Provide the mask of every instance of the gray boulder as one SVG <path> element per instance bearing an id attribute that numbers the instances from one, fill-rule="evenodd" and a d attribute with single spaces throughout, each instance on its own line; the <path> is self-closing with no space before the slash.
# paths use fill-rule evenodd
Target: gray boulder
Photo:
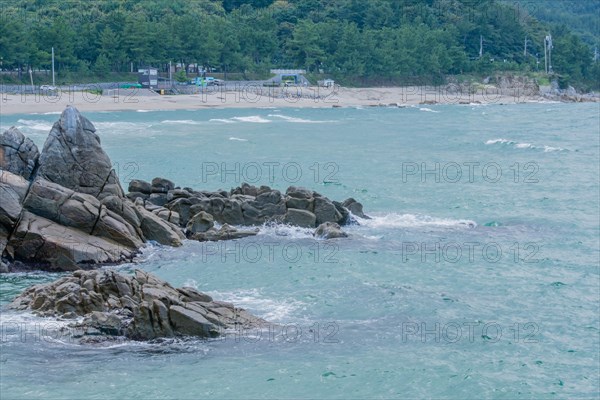
<path id="1" fill-rule="evenodd" d="M 364 219 L 369 219 L 371 218 L 364 214 L 363 209 L 363 205 L 355 200 L 354 198 L 349 198 L 342 202 L 342 206 L 346 208 L 354 215 Z"/>
<path id="2" fill-rule="evenodd" d="M 311 198 L 303 198 L 289 197 L 286 201 L 286 207 L 289 209 L 297 209 L 311 211 L 311 213 L 314 209 L 314 200 Z"/>
<path id="3" fill-rule="evenodd" d="M 173 189 L 175 190 L 170 190 L 167 194 L 167 199 L 169 202 L 176 199 L 181 198 L 187 198 L 192 197 L 192 193 L 186 190 L 182 189 Z"/>
<path id="4" fill-rule="evenodd" d="M 164 178 L 157 177 L 152 180 L 152 192 L 155 193 L 167 193 L 172 190 L 176 188 L 173 182 L 169 180 Z"/>
<path id="5" fill-rule="evenodd" d="M 196 233 L 203 232 L 207 231 L 214 226 L 214 219 L 212 215 L 204 211 L 200 211 L 200 212 L 196 214 L 191 218 L 187 224 L 186 228 L 186 232 L 191 235 Z"/>
<path id="6" fill-rule="evenodd" d="M 330 222 L 325 222 L 317 227 L 316 232 L 315 230 L 314 236 L 323 239 L 330 239 L 347 237 L 348 235 L 342 231 L 340 225 L 336 223 Z"/>
<path id="7" fill-rule="evenodd" d="M 102 148 L 100 140 L 92 123 L 84 117 L 74 107 L 68 106 L 54 125 L 45 144 L 39 159 L 39 165 L 38 175 L 49 181 L 78 192 L 91 195 L 100 199 L 109 195 L 123 196 L 123 192 L 109 158 Z"/>
<path id="8" fill-rule="evenodd" d="M 19 220 L 22 210 L 22 204 L 29 187 L 29 182 L 22 177 L 7 171 L 0 170 L 0 255 L 1 257 L 7 244 L 9 235 L 10 236 Z"/>
<path id="9" fill-rule="evenodd" d="M 107 238 L 93 236 L 80 230 L 62 225 L 37 215 L 24 211 L 6 246 L 6 252 L 11 259 L 20 261 L 47 270 L 69 271 L 78 269 L 80 265 L 112 264 L 123 262 L 132 258 L 136 250 Z"/>
<path id="10" fill-rule="evenodd" d="M 23 207 L 32 213 L 50 220 L 61 225 L 78 229 L 87 234 L 106 238 L 119 243 L 132 252 L 143 245 L 143 241 L 134 227 L 118 214 L 106 208 L 93 196 L 72 191 L 54 183 L 38 178 L 33 183 L 26 198 L 23 203 Z"/>
<path id="11" fill-rule="evenodd" d="M 167 194 L 163 193 L 152 193 L 146 200 L 147 202 L 161 207 L 167 204 L 168 201 Z"/>
<path id="12" fill-rule="evenodd" d="M 141 222 L 141 229 L 144 239 L 158 242 L 159 244 L 178 247 L 182 245 L 182 241 L 185 237 L 180 229 L 176 226 L 168 222 L 141 206 L 137 205 L 136 204 L 135 209 Z"/>
<path id="13" fill-rule="evenodd" d="M 258 229 L 251 231 L 243 230 L 239 230 L 226 224 L 224 224 L 220 229 L 212 228 L 209 229 L 205 232 L 199 232 L 194 234 L 190 236 L 190 239 L 200 241 L 202 242 L 207 241 L 218 241 L 239 239 L 254 236 L 258 233 Z"/>
<path id="14" fill-rule="evenodd" d="M 286 195 L 293 198 L 304 199 L 310 199 L 314 196 L 314 192 L 308 189 L 302 187 L 290 186 L 286 191 Z"/>
<path id="15" fill-rule="evenodd" d="M 316 216 L 309 211 L 297 209 L 289 209 L 285 215 L 283 222 L 287 224 L 301 227 L 312 228 L 316 227 Z"/>
<path id="16" fill-rule="evenodd" d="M 258 328 L 267 322 L 230 303 L 215 301 L 209 296 L 190 287 L 178 289 L 148 273 L 138 270 L 131 276 L 108 270 L 83 271 L 79 270 L 70 275 L 48 284 L 33 286 L 27 289 L 12 302 L 8 307 L 17 310 L 29 310 L 40 316 L 73 319 L 83 317 L 81 322 L 75 321 L 69 325 L 77 330 L 82 341 L 89 340 L 98 341 L 107 340 L 115 336 L 123 336 L 136 340 L 149 340 L 164 337 L 182 336 L 217 337 L 229 329 Z"/>
<path id="17" fill-rule="evenodd" d="M 37 146 L 30 139 L 25 137 L 17 128 L 12 127 L 0 136 L 0 169 L 22 176 L 26 179 L 30 179 L 36 169 L 39 156 L 39 152 Z"/>
<path id="18" fill-rule="evenodd" d="M 343 217 L 332 202 L 328 199 L 324 197 L 314 197 L 314 213 L 317 219 L 317 225 L 320 225 L 326 222 L 333 222 L 338 223 L 343 220 Z"/>
<path id="19" fill-rule="evenodd" d="M 130 181 L 128 188 L 129 193 L 130 192 L 138 192 L 143 194 L 150 195 L 152 192 L 152 185 L 146 181 L 134 179 Z"/>

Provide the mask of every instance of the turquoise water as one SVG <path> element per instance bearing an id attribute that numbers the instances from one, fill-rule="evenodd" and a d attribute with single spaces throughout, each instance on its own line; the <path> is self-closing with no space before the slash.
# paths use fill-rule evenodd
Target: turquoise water
<path id="1" fill-rule="evenodd" d="M 82 346 L 50 332 L 46 321 L 3 310 L 0 368 L 1 398 L 241 398 L 469 398 L 598 398 L 600 351 L 599 202 L 600 125 L 598 104 L 547 104 L 349 109 L 268 109 L 89 113 L 125 187 L 130 179 L 172 178 L 177 185 L 209 189 L 229 189 L 249 180 L 284 190 L 290 185 L 306 186 L 334 199 L 356 198 L 374 219 L 346 228 L 351 238 L 332 242 L 313 240 L 310 231 L 279 226 L 266 226 L 258 237 L 215 245 L 189 242 L 177 249 L 149 247 L 136 263 L 117 267 L 125 272 L 140 267 L 176 285 L 193 285 L 219 299 L 235 302 L 274 323 L 270 332 L 244 332 L 216 341 L 172 340 L 155 343 L 122 342 L 109 346 Z M 0 128 L 17 125 L 41 147 L 57 114 L 2 116 Z M 0 275 L 2 305 L 29 285 L 56 279 L 56 275 L 35 273 Z"/>

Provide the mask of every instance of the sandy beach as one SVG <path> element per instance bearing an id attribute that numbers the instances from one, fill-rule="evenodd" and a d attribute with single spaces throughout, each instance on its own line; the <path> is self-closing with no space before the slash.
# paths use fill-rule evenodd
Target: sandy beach
<path id="1" fill-rule="evenodd" d="M 333 89 L 315 87 L 266 88 L 251 86 L 243 86 L 236 88 L 210 88 L 204 93 L 188 95 L 160 95 L 144 89 L 126 89 L 104 90 L 102 94 L 85 91 L 77 91 L 59 90 L 54 94 L 41 93 L 37 94 L 1 94 L 0 105 L 0 115 L 60 112 L 68 105 L 75 105 L 81 112 L 98 111 L 202 109 L 207 108 L 262 108 L 273 107 L 314 108 L 400 106 L 444 104 L 511 104 L 546 100 L 526 88 L 500 90 L 494 87 L 475 91 L 464 92 L 456 88 L 440 87 L 345 88 L 340 86 Z"/>

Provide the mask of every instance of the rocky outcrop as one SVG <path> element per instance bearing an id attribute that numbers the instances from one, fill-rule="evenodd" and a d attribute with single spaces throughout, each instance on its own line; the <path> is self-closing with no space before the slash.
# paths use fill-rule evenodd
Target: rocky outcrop
<path id="1" fill-rule="evenodd" d="M 167 210 L 167 216 L 154 214 L 142 206 L 136 206 L 125 196 L 109 158 L 103 150 L 93 124 L 72 107 L 67 107 L 53 127 L 40 156 L 34 144 L 15 128 L 11 128 L 0 137 L 0 255 L 8 261 L 23 263 L 27 266 L 49 270 L 70 270 L 102 264 L 117 263 L 130 260 L 147 241 L 155 241 L 163 245 L 178 246 L 184 238 L 177 216 Z"/>
<path id="2" fill-rule="evenodd" d="M 363 218 L 369 218 L 363 212 L 361 204 L 351 198 L 342 203 L 331 200 L 314 191 L 305 188 L 290 186 L 284 194 L 267 186 L 258 187 L 246 184 L 228 191 L 208 192 L 176 187 L 169 180 L 165 185 L 163 178 L 155 178 L 152 183 L 136 180 L 131 182 L 127 197 L 143 204 L 146 209 L 167 216 L 166 212 L 176 213 L 181 228 L 185 228 L 188 236 L 203 233 L 212 228 L 212 224 L 226 224 L 236 226 L 258 226 L 271 222 L 280 223 L 309 228 L 314 228 L 326 222 L 331 222 L 343 225 L 357 223 L 353 215 Z M 164 197 L 157 206 L 157 193 Z M 164 193 L 165 188 L 175 187 Z M 205 235 L 196 235 L 196 237 L 208 237 Z"/>
<path id="3" fill-rule="evenodd" d="M 73 107 L 68 106 L 54 125 L 44 146 L 39 161 L 40 166 L 38 173 L 40 177 L 64 187 L 78 192 L 91 195 L 100 199 L 110 195 L 123 197 L 123 192 L 109 158 L 102 148 L 100 140 L 93 124 Z"/>
<path id="4" fill-rule="evenodd" d="M 70 271 L 99 264 L 119 263 L 131 259 L 144 244 L 150 241 L 169 246 L 179 246 L 184 238 L 203 241 L 239 239 L 257 234 L 256 229 L 246 230 L 237 228 L 243 226 L 260 226 L 266 223 L 281 223 L 308 228 L 315 228 L 325 223 L 343 225 L 356 222 L 354 215 L 365 219 L 361 204 L 352 199 L 339 203 L 309 189 L 291 186 L 283 193 L 267 186 L 258 187 L 246 184 L 228 191 L 221 190 L 213 192 L 178 187 L 167 178 L 157 177 L 150 182 L 133 179 L 129 185 L 129 193 L 125 195 L 93 124 L 70 105 L 54 124 L 40 155 L 34 143 L 15 128 L 6 131 L 0 138 L 0 253 L 4 261 L 25 263 L 36 268 Z"/>
<path id="5" fill-rule="evenodd" d="M 0 169 L 23 177 L 29 180 L 37 167 L 39 152 L 37 146 L 30 139 L 25 137 L 17 128 L 13 127 L 0 135 Z"/>
<path id="6" fill-rule="evenodd" d="M 82 322 L 75 322 L 71 325 L 84 338 L 104 339 L 116 336 L 122 336 L 136 340 L 148 340 L 165 337 L 194 336 L 205 338 L 217 337 L 230 329 L 235 329 L 260 327 L 265 321 L 232 304 L 214 300 L 208 295 L 189 287 L 176 288 L 148 273 L 138 270 L 131 276 L 108 270 L 83 271 L 79 270 L 50 284 L 34 286 L 26 290 L 10 304 L 9 308 L 22 311 L 29 310 L 41 316 L 71 319 L 83 317 Z"/>

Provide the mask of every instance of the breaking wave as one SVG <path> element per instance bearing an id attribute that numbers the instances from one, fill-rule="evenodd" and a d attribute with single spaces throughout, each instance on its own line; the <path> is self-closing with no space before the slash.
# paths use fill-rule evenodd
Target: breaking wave
<path id="1" fill-rule="evenodd" d="M 561 147 L 546 146 L 548 145 L 538 146 L 534 145 L 530 143 L 525 143 L 517 142 L 512 140 L 501 138 L 496 139 L 488 140 L 484 143 L 487 145 L 502 145 L 511 146 L 518 149 L 530 149 L 543 150 L 544 152 L 567 151 L 569 150 Z"/>

